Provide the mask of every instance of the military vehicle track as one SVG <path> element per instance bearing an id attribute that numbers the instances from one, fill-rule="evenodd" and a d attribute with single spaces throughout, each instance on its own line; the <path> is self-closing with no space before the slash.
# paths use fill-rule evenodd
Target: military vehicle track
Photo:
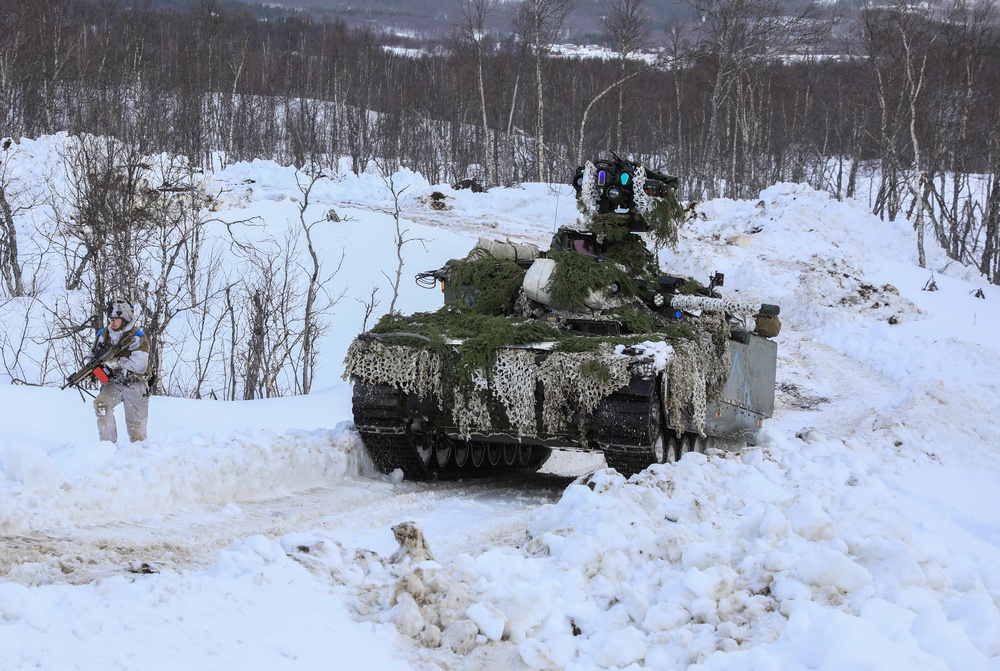
<path id="1" fill-rule="evenodd" d="M 596 431 L 598 443 L 604 453 L 608 465 L 626 476 L 640 472 L 652 464 L 671 463 L 681 458 L 685 453 L 695 451 L 704 453 L 709 446 L 710 439 L 688 432 L 679 435 L 665 426 L 664 417 L 665 411 L 659 394 L 655 392 L 648 396 L 617 392 L 603 401 L 596 411 Z"/>
<path id="2" fill-rule="evenodd" d="M 411 480 L 452 479 L 463 477 L 482 477 L 510 471 L 537 471 L 551 455 L 551 448 L 526 444 L 501 443 L 478 440 L 463 441 L 432 431 L 414 432 L 406 404 L 406 395 L 398 389 L 387 385 L 356 382 L 353 391 L 353 411 L 357 429 L 376 467 L 381 472 L 387 474 L 398 468 Z"/>
<path id="3" fill-rule="evenodd" d="M 551 449 L 535 445 L 493 442 L 482 440 L 465 441 L 434 432 L 413 432 L 406 404 L 406 396 L 396 388 L 387 385 L 359 383 L 354 385 L 353 406 L 356 426 L 378 471 L 388 474 L 399 468 L 411 480 L 448 479 L 489 476 L 512 471 L 537 471 L 551 455 Z M 672 463 L 689 451 L 705 452 L 710 440 L 689 432 L 678 435 L 665 427 L 662 402 L 658 393 L 643 395 L 622 391 L 611 395 L 600 404 L 595 414 L 594 436 L 609 466 L 627 476 L 640 472 L 651 464 Z"/>

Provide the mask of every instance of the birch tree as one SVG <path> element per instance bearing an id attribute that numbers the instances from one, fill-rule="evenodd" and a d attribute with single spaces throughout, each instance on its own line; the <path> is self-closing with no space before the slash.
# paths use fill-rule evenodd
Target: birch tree
<path id="1" fill-rule="evenodd" d="M 472 58 L 472 65 L 474 69 L 481 114 L 482 134 L 481 162 L 486 171 L 486 180 L 489 187 L 497 184 L 494 167 L 492 138 L 489 124 L 485 74 L 485 61 L 489 44 L 486 26 L 488 18 L 497 10 L 500 0 L 458 0 L 462 19 L 456 26 L 459 43 Z"/>
<path id="2" fill-rule="evenodd" d="M 548 182 L 548 163 L 546 159 L 545 108 L 546 89 L 543 65 L 552 48 L 567 17 L 573 9 L 573 0 L 522 0 L 517 9 L 515 16 L 515 28 L 526 44 L 530 44 L 534 69 L 536 100 L 535 144 L 536 148 L 536 177 L 539 182 Z"/>
<path id="3" fill-rule="evenodd" d="M 904 194 L 909 194 L 914 205 L 910 212 L 915 213 L 914 226 L 917 236 L 918 264 L 923 268 L 926 262 L 924 240 L 927 193 L 932 178 L 925 164 L 918 127 L 920 102 L 925 90 L 931 48 L 940 36 L 940 25 L 929 16 L 925 10 L 915 8 L 901 0 L 888 7 L 865 4 L 862 24 L 866 54 L 876 86 L 877 99 L 881 115 L 880 132 L 883 174 L 875 206 L 875 212 L 893 218 L 902 210 Z"/>
<path id="4" fill-rule="evenodd" d="M 299 224 L 306 243 L 305 252 L 306 258 L 301 265 L 306 278 L 305 293 L 302 309 L 302 332 L 300 348 L 299 385 L 298 391 L 304 394 L 310 394 L 319 353 L 318 340 L 329 328 L 324 318 L 342 298 L 347 289 L 342 290 L 336 297 L 331 296 L 328 286 L 332 279 L 339 274 L 344 258 L 344 250 L 332 272 L 327 273 L 317 251 L 314 240 L 314 228 L 322 222 L 328 222 L 327 217 L 307 222 L 306 213 L 309 207 L 310 195 L 317 182 L 325 177 L 315 164 L 312 174 L 304 178 L 300 175 L 296 176 L 297 184 L 302 197 L 299 204 Z"/>
<path id="5" fill-rule="evenodd" d="M 766 120 L 761 115 L 768 110 L 766 74 L 770 61 L 781 56 L 801 56 L 818 47 L 831 24 L 824 20 L 816 7 L 810 4 L 788 11 L 780 0 L 690 0 L 697 16 L 694 26 L 701 58 L 714 73 L 711 84 L 707 127 L 705 132 L 703 172 L 716 177 L 726 176 L 726 196 L 743 198 L 740 188 L 748 175 L 738 169 L 737 160 L 742 152 L 768 154 L 768 147 L 762 145 L 761 134 L 766 132 Z M 728 166 L 723 164 L 724 157 L 730 161 Z"/>
<path id="6" fill-rule="evenodd" d="M 650 46 L 652 37 L 651 21 L 645 6 L 645 0 L 613 0 L 608 12 L 602 19 L 602 28 L 619 60 L 619 81 L 625 81 L 629 61 L 633 56 Z M 622 147 L 623 117 L 625 88 L 620 86 L 617 90 L 618 94 L 615 130 L 615 149 L 620 151 Z"/>
<path id="7" fill-rule="evenodd" d="M 28 196 L 26 187 L 12 174 L 10 159 L 14 152 L 9 141 L 7 148 L 0 148 L 0 274 L 7 297 L 19 297 L 25 295 L 25 288 L 22 271 L 23 267 L 19 250 L 18 232 L 15 222 L 15 217 L 32 206 L 30 200 L 23 200 Z"/>

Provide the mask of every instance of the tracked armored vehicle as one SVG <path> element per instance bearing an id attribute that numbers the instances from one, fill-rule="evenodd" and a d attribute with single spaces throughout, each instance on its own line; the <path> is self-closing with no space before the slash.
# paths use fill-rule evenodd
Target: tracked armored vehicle
<path id="1" fill-rule="evenodd" d="M 416 276 L 419 284 L 443 289 L 445 305 L 437 312 L 387 316 L 352 342 L 345 360 L 345 376 L 352 380 L 354 422 L 377 468 L 386 474 L 400 468 L 407 478 L 466 477 L 513 469 L 538 469 L 555 449 L 603 452 L 608 465 L 629 476 L 652 464 L 672 462 L 688 451 L 703 451 L 713 442 L 722 447 L 750 440 L 774 407 L 776 336 L 780 328 L 777 306 L 721 297 L 724 276 L 716 272 L 706 286 L 690 278 L 663 274 L 641 233 L 662 243 L 676 242 L 676 228 L 686 214 L 675 198 L 676 178 L 613 155 L 580 166 L 573 177 L 582 216 L 578 228 L 559 228 L 545 252 L 532 245 L 481 238 L 468 257 Z"/>

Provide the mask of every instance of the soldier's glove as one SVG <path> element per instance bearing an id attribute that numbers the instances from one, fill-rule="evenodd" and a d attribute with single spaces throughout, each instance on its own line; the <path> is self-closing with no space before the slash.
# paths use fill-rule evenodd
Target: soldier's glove
<path id="1" fill-rule="evenodd" d="M 93 374 L 102 384 L 107 384 L 108 382 L 115 374 L 114 370 L 107 365 L 102 365 L 94 369 Z"/>

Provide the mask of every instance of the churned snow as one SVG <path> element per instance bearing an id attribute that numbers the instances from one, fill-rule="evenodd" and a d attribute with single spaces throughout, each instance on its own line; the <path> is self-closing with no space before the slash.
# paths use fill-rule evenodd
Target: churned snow
<path id="1" fill-rule="evenodd" d="M 0 386 L 0 669 L 306 669 L 775 669 L 1000 669 L 1000 424 L 993 416 L 1000 400 L 998 289 L 930 248 L 927 268 L 917 268 L 915 235 L 909 222 L 882 222 L 856 202 L 839 202 L 804 185 L 777 184 L 750 201 L 715 200 L 698 205 L 699 218 L 684 227 L 678 249 L 662 253 L 663 268 L 704 280 L 716 270 L 725 274 L 725 296 L 781 305 L 776 412 L 745 450 L 686 455 L 676 464 L 654 466 L 627 480 L 594 459 L 558 453 L 536 480 L 414 484 L 375 473 L 351 424 L 350 387 L 338 378 L 344 350 L 361 326 L 361 300 L 396 267 L 391 201 L 381 177 L 348 175 L 320 182 L 310 199 L 318 213 L 334 207 L 343 220 L 325 227 L 317 238 L 327 259 L 346 253 L 341 279 L 346 291 L 323 349 L 315 394 L 247 403 L 153 397 L 148 442 L 115 446 L 98 442 L 91 407 L 72 389 Z M 409 233 L 428 242 L 406 247 L 407 276 L 467 253 L 481 235 L 546 245 L 554 227 L 575 221 L 572 189 L 534 184 L 473 195 L 404 171 L 396 174 Z M 267 161 L 231 166 L 213 176 L 224 192 L 223 219 L 252 217 L 278 229 L 298 217 L 294 172 Z M 41 174 L 57 137 L 22 142 L 23 170 Z M 404 311 L 434 309 L 441 296 L 406 283 L 400 301 Z M 392 534 L 411 519 L 419 534 L 409 555 Z M 433 190 L 445 194 L 449 211 L 428 207 Z M 667 356 L 663 344 L 643 343 L 646 350 Z M 933 273 L 939 291 L 923 291 Z"/>

